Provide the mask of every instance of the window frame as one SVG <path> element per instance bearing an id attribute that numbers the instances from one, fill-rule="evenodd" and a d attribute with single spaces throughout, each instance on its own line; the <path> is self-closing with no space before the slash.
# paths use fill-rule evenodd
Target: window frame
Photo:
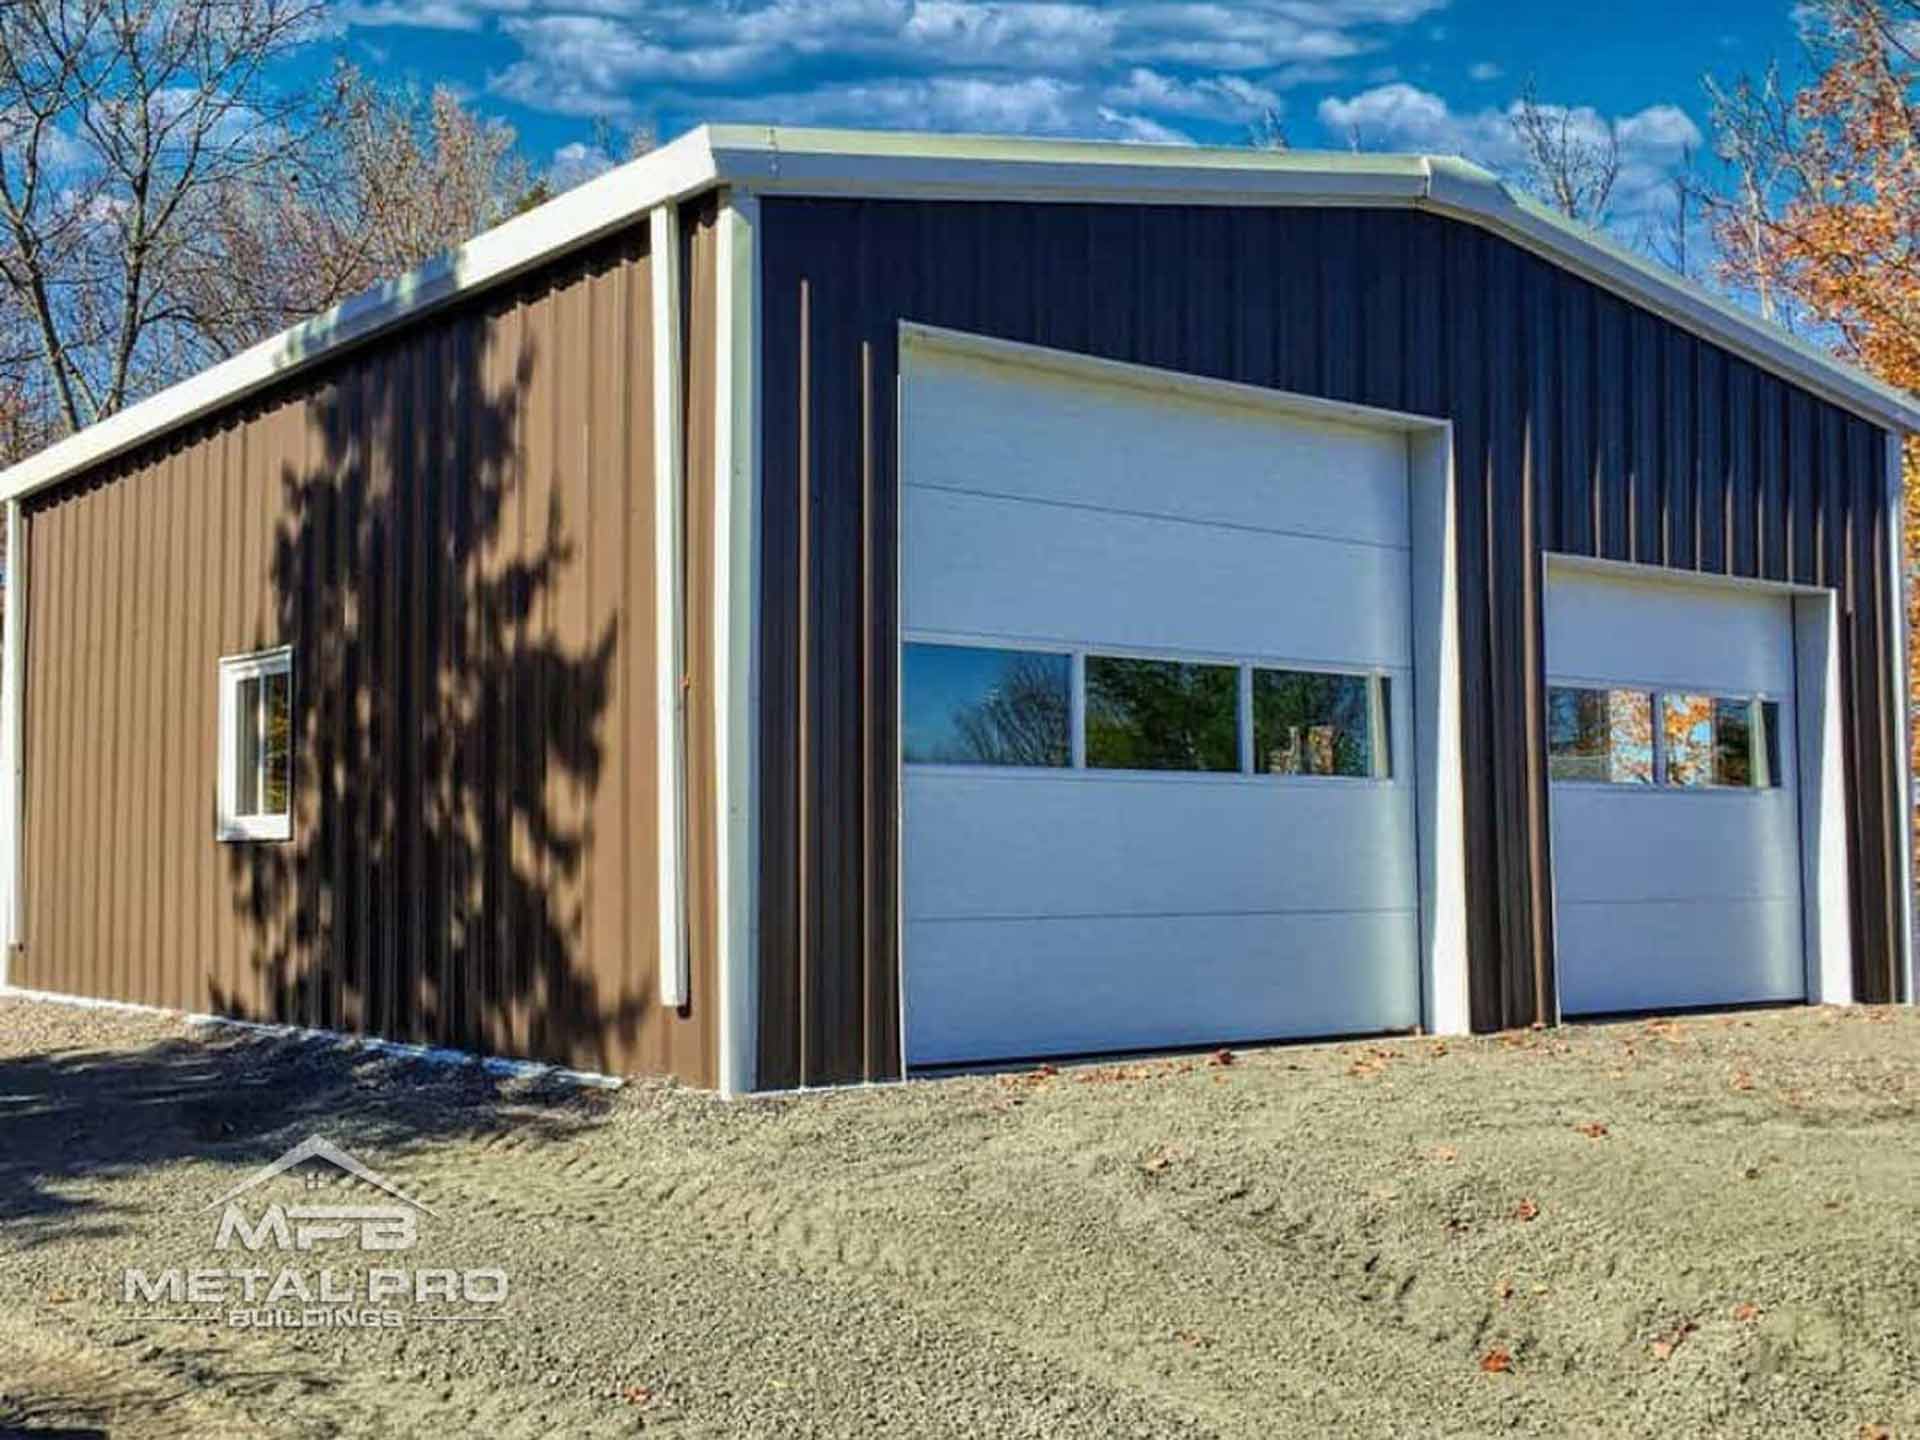
<path id="1" fill-rule="evenodd" d="M 221 657 L 218 662 L 217 791 L 216 840 L 223 843 L 291 841 L 295 780 L 294 748 L 290 734 L 287 757 L 287 810 L 283 813 L 237 813 L 238 773 L 239 696 L 246 681 L 282 675 L 286 678 L 289 724 L 295 711 L 294 647 L 286 645 L 270 649 Z M 266 746 L 259 746 L 260 762 L 258 780 L 264 795 L 266 772 Z"/>
<path id="2" fill-rule="evenodd" d="M 902 773 L 1003 778 L 1021 777 L 1090 782 L 1162 784 L 1392 787 L 1409 783 L 1399 762 L 1401 737 L 1395 734 L 1397 691 L 1412 697 L 1411 677 L 1406 669 L 1262 655 L 1254 658 L 1205 651 L 1081 643 L 1041 638 L 901 629 L 897 646 L 902 680 L 895 697 L 896 725 L 901 736 L 895 762 Z M 932 645 L 1069 656 L 1070 745 L 1068 763 L 1063 766 L 1021 766 L 906 760 L 904 730 L 908 700 L 904 681 L 906 648 L 911 645 Z M 1087 662 L 1091 657 L 1215 666 L 1237 670 L 1238 766 L 1231 770 L 1137 770 L 1091 766 L 1086 758 Z M 1373 738 L 1376 764 L 1383 759 L 1388 773 L 1361 775 L 1271 774 L 1253 769 L 1252 675 L 1255 670 L 1289 671 L 1359 678 L 1369 683 L 1369 719 L 1380 728 Z"/>
<path id="3" fill-rule="evenodd" d="M 1792 695 L 1768 688 L 1744 692 L 1707 686 L 1609 681 L 1579 677 L 1549 676 L 1546 689 L 1626 690 L 1649 695 L 1653 707 L 1653 779 L 1648 783 L 1548 777 L 1550 787 L 1608 791 L 1613 794 L 1731 796 L 1772 794 L 1788 788 L 1781 772 L 1790 762 L 1783 748 L 1779 767 L 1769 770 L 1769 784 L 1741 786 L 1710 784 L 1689 786 L 1672 783 L 1668 777 L 1668 758 L 1664 719 L 1665 702 L 1669 695 L 1686 695 L 1751 704 L 1771 704 L 1777 709 L 1792 705 Z"/>

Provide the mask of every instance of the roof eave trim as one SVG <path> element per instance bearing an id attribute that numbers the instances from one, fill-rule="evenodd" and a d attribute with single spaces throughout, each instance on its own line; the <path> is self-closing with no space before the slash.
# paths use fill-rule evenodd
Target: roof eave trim
<path id="1" fill-rule="evenodd" d="M 1430 157 L 1430 188 L 1416 208 L 1474 224 L 1509 240 L 1634 303 L 1643 305 L 1683 328 L 1832 401 L 1902 433 L 1920 434 L 1920 401 L 1803 340 L 1759 319 L 1649 260 L 1515 192 L 1491 174 L 1460 160 Z"/>
<path id="2" fill-rule="evenodd" d="M 642 219 L 651 208 L 696 194 L 716 183 L 714 160 L 704 126 L 488 231 L 452 251 L 241 352 L 69 436 L 0 473 L 0 502 L 18 499 L 118 457 L 159 436 L 238 403 L 264 389 L 467 296 L 500 283 Z"/>

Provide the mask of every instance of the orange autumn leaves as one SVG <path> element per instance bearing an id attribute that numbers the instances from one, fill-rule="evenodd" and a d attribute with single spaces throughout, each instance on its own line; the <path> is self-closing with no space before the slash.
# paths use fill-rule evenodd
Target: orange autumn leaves
<path id="1" fill-rule="evenodd" d="M 1789 299 L 1833 336 L 1841 353 L 1891 385 L 1920 394 L 1920 98 L 1920 53 L 1912 40 L 1920 25 L 1920 0 L 1823 0 L 1809 35 L 1820 71 L 1813 83 L 1777 106 L 1722 117 L 1722 150 L 1742 158 L 1742 199 L 1716 205 L 1716 231 L 1728 280 Z M 1905 535 L 1908 556 L 1920 555 L 1920 485 L 1906 491 Z M 1909 590 L 1909 637 L 1920 627 L 1920 607 Z M 1909 664 L 1910 696 L 1920 704 L 1920 670 Z M 1909 439 L 1905 466 L 1913 474 L 1920 451 Z"/>

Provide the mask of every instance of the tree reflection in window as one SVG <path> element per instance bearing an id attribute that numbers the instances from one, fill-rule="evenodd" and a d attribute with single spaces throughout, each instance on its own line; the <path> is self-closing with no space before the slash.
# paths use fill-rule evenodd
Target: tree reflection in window
<path id="1" fill-rule="evenodd" d="M 1375 767 L 1373 686 L 1387 684 L 1361 676 L 1257 669 L 1253 671 L 1254 763 L 1255 773 L 1363 777 L 1386 774 L 1385 763 Z"/>
<path id="2" fill-rule="evenodd" d="M 1651 785 L 1654 775 L 1651 695 L 1642 691 L 1554 687 L 1549 692 L 1548 715 L 1549 772 L 1551 779 Z"/>
<path id="3" fill-rule="evenodd" d="M 1233 666 L 1090 655 L 1086 661 L 1087 763 L 1090 768 L 1222 772 L 1239 771 L 1238 668 Z"/>
<path id="4" fill-rule="evenodd" d="M 1667 783 L 1679 787 L 1770 788 L 1779 785 L 1778 703 L 1774 701 L 1689 694 L 1663 695 L 1663 736 L 1666 749 Z"/>
<path id="5" fill-rule="evenodd" d="M 1070 658 L 1064 654 L 916 643 L 905 646 L 903 677 L 903 754 L 908 763 L 974 764 L 1062 768 L 1070 762 Z"/>

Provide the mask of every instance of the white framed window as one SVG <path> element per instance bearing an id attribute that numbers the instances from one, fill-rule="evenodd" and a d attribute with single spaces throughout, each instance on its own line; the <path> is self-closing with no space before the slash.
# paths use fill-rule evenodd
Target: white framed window
<path id="1" fill-rule="evenodd" d="M 222 841 L 283 841 L 291 839 L 292 771 L 293 654 L 289 646 L 273 650 L 222 658 L 219 663 L 218 749 L 218 839 Z"/>

